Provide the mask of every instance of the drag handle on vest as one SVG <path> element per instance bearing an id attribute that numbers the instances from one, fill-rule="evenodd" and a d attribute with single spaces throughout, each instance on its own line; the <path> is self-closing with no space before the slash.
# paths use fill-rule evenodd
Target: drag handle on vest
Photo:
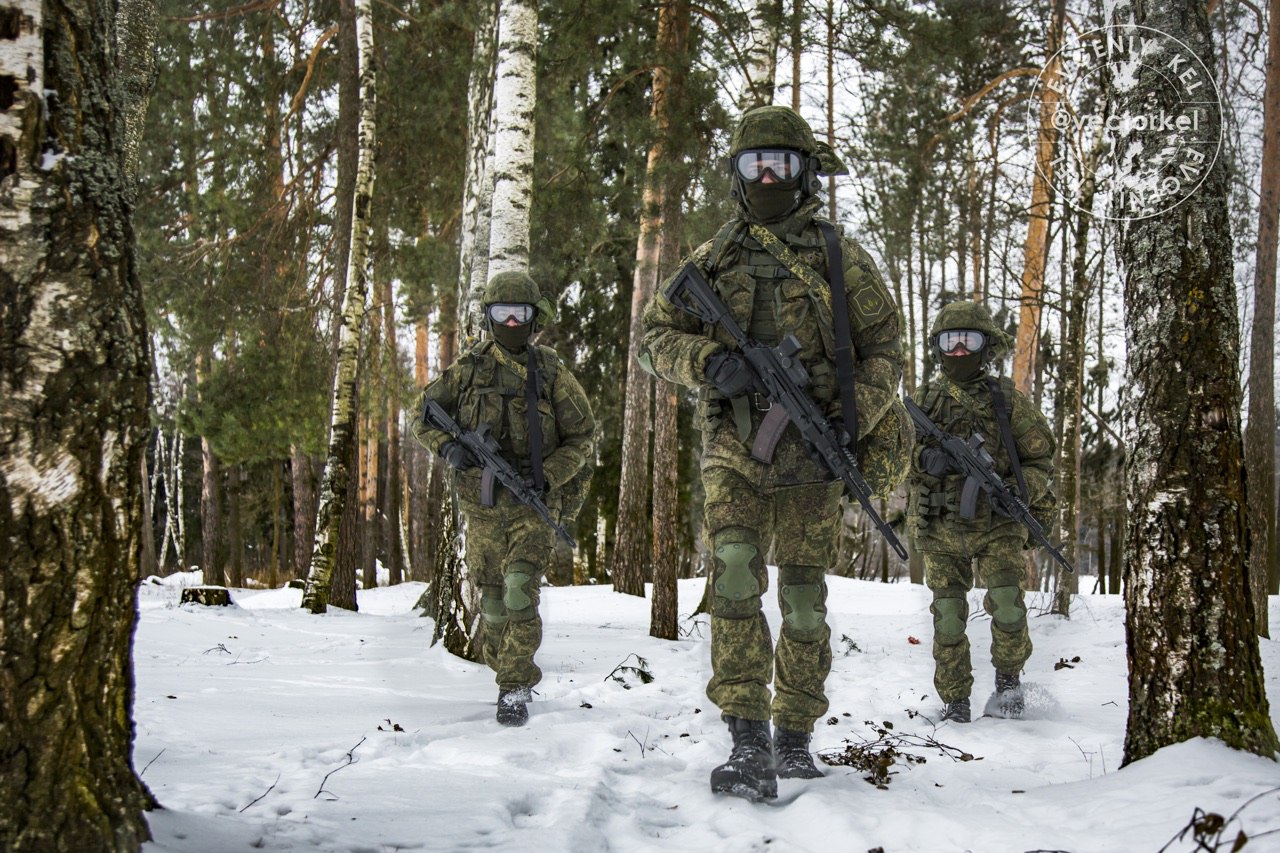
<path id="1" fill-rule="evenodd" d="M 975 501 L 979 492 L 985 493 L 1011 519 L 1023 525 L 1036 543 L 1047 550 L 1050 554 L 1067 572 L 1074 573 L 1074 568 L 1049 540 L 1027 505 L 1003 480 L 994 470 L 994 461 L 982 445 L 981 439 L 968 441 L 944 431 L 909 397 L 904 397 L 905 406 L 915 424 L 917 436 L 932 438 L 949 458 L 955 470 L 966 477 L 961 499 L 961 518 L 973 518 L 963 514 L 967 495 Z"/>
<path id="2" fill-rule="evenodd" d="M 809 375 L 799 356 L 802 347 L 794 335 L 789 335 L 775 348 L 748 338 L 701 272 L 693 263 L 686 263 L 662 292 L 675 308 L 698 318 L 709 325 L 717 325 L 730 335 L 750 366 L 773 409 L 780 407 L 830 473 L 841 480 L 847 491 L 857 498 L 864 512 L 899 557 L 905 561 L 908 557 L 907 551 L 887 523 L 881 518 L 872 505 L 870 488 L 860 473 L 853 451 L 846 443 L 846 433 L 834 426 L 804 389 L 809 384 Z"/>
<path id="3" fill-rule="evenodd" d="M 563 525 L 559 524 L 537 489 L 531 487 L 509 461 L 500 454 L 498 442 L 492 434 L 490 425 L 482 424 L 477 430 L 464 430 L 435 400 L 427 399 L 422 414 L 424 425 L 447 433 L 474 455 L 482 467 L 481 500 L 485 507 L 495 506 L 495 482 L 500 483 L 508 489 L 518 502 L 532 508 L 553 529 L 557 536 L 573 548 L 577 547 L 574 538 Z"/>

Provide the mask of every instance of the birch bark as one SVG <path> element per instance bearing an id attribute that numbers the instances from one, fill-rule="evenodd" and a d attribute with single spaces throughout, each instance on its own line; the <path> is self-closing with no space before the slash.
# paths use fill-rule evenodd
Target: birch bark
<path id="1" fill-rule="evenodd" d="M 1170 744 L 1196 737 L 1217 737 L 1233 747 L 1272 757 L 1279 746 L 1269 715 L 1248 581 L 1239 360 L 1240 338 L 1233 273 L 1226 164 L 1216 159 L 1196 192 L 1180 204 L 1121 225 L 1118 250 L 1124 267 L 1124 318 L 1128 353 L 1124 399 L 1128 522 L 1123 569 L 1130 696 L 1124 762 L 1134 762 Z M 1113 11 L 1114 21 L 1149 27 L 1180 41 L 1204 64 L 1190 76 L 1216 66 L 1212 36 L 1203 5 L 1195 0 L 1120 5 Z M 1168 40 L 1144 51 L 1144 66 L 1132 80 L 1112 80 L 1118 114 L 1136 115 L 1148 110 L 1177 111 L 1181 92 L 1161 75 L 1174 43 Z M 1117 150 L 1162 152 L 1158 130 L 1133 130 L 1117 141 Z M 1218 111 L 1201 109 L 1207 139 L 1217 137 Z M 1177 161 L 1145 163 L 1161 179 L 1177 174 Z"/>
<path id="2" fill-rule="evenodd" d="M 151 361 L 141 287 L 136 271 L 125 119 L 135 106 L 116 78 L 119 21 L 109 7 L 95 1 L 13 0 L 0 9 L 0 326 L 0 541 L 6 542 L 0 592 L 0 849 L 16 851 L 75 850 L 136 851 L 150 836 L 141 812 L 156 805 L 132 766 L 133 640 L 145 489 L 142 463 L 148 442 Z"/>
<path id="3" fill-rule="evenodd" d="M 366 308 L 368 285 L 367 263 L 371 205 L 374 179 L 373 161 L 376 127 L 375 78 L 371 0 L 355 0 L 355 25 L 360 83 L 360 109 L 355 198 L 351 212 L 352 224 L 337 362 L 333 385 L 329 448 L 320 490 L 316 537 L 302 607 L 320 614 L 327 609 L 340 524 L 352 472 L 349 468 L 350 450 L 356 439 L 356 412 L 354 406 L 359 359 L 360 330 Z"/>

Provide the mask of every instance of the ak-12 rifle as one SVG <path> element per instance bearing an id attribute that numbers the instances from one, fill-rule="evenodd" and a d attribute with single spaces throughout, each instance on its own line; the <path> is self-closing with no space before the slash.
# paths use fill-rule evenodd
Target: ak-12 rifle
<path id="1" fill-rule="evenodd" d="M 986 494 L 993 508 L 1024 526 L 1039 545 L 1045 548 L 1067 572 L 1074 573 L 1074 568 L 1051 542 L 1025 502 L 1004 481 L 995 471 L 993 459 L 984 446 L 984 439 L 978 434 L 967 440 L 943 430 L 908 396 L 904 403 L 916 426 L 917 436 L 934 438 L 948 458 L 953 469 L 966 478 L 961 492 L 960 511 L 961 518 L 972 519 L 976 516 L 976 502 L 980 494 Z"/>
<path id="2" fill-rule="evenodd" d="M 489 508 L 495 505 L 495 487 L 499 483 L 507 488 L 519 503 L 529 506 L 554 530 L 557 536 L 575 549 L 577 543 L 567 529 L 557 521 L 539 492 L 500 454 L 498 441 L 492 434 L 490 425 L 484 423 L 476 430 L 464 430 L 436 401 L 428 399 L 424 406 L 423 421 L 429 426 L 447 433 L 471 453 L 483 469 L 481 481 L 481 503 Z"/>
<path id="3" fill-rule="evenodd" d="M 774 348 L 750 338 L 737 323 L 696 265 L 687 262 L 663 292 L 666 298 L 678 309 L 699 319 L 706 324 L 723 328 L 734 340 L 753 372 L 760 388 L 771 403 L 770 413 L 758 431 L 753 454 L 757 459 L 771 459 L 773 450 L 788 419 L 795 424 L 801 436 L 812 448 L 815 455 L 831 474 L 839 478 L 899 557 L 907 560 L 907 551 L 888 524 L 878 515 L 871 502 L 871 490 L 860 472 L 846 432 L 835 427 L 805 390 L 811 378 L 798 356 L 802 345 L 790 334 Z"/>

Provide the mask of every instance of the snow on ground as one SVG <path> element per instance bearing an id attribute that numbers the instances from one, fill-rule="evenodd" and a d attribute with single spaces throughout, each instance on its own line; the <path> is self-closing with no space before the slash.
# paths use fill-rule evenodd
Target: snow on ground
<path id="1" fill-rule="evenodd" d="M 360 611 L 313 616 L 299 609 L 300 590 L 233 590 L 234 607 L 178 606 L 179 589 L 190 575 L 142 586 L 136 647 L 135 766 L 165 809 L 151 813 L 149 851 L 323 850 L 720 851 L 1158 851 L 1186 826 L 1197 808 L 1229 816 L 1253 796 L 1280 786 L 1280 764 L 1204 740 L 1180 744 L 1120 770 L 1127 700 L 1122 600 L 1117 596 L 1079 596 L 1071 620 L 1032 615 L 1035 652 L 1026 670 L 1028 719 L 935 725 L 941 705 L 933 691 L 927 589 L 829 578 L 834 667 L 827 686 L 832 708 L 814 733 L 814 750 L 839 752 L 847 741 L 875 740 L 869 721 L 970 753 L 975 760 L 961 762 L 935 748 L 905 747 L 924 763 L 899 762 L 886 789 L 873 788 L 853 767 L 827 767 L 823 780 L 782 780 L 778 801 L 762 805 L 709 794 L 708 773 L 728 754 L 730 736 L 703 691 L 710 672 L 706 619 L 681 621 L 686 637 L 673 643 L 648 637 L 649 600 L 614 594 L 608 586 L 546 588 L 543 597 L 545 640 L 538 659 L 544 671 L 526 729 L 503 729 L 493 720 L 496 689 L 488 669 L 429 646 L 432 622 L 411 609 L 424 587 L 410 584 L 360 592 Z M 992 691 L 988 622 L 975 591 L 969 632 L 975 660 L 974 712 L 980 712 Z M 1280 829 L 1280 792 L 1248 804 L 1223 838 Z M 1280 727 L 1280 642 L 1261 640 L 1273 718 Z M 681 613 L 692 612 L 700 596 L 702 580 L 680 581 Z M 625 685 L 609 677 L 619 664 L 635 665 L 644 658 L 653 682 L 620 671 Z M 1250 840 L 1245 851 L 1280 851 L 1280 832 Z M 1271 624 L 1280 624 L 1280 599 L 1271 598 Z M 1196 850 L 1190 834 L 1168 850 Z M 777 605 L 766 610 L 776 632 Z"/>

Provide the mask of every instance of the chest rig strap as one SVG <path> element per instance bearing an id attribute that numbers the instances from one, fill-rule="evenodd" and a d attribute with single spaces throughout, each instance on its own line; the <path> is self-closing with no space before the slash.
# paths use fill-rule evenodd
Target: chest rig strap
<path id="1" fill-rule="evenodd" d="M 824 286 L 829 287 L 833 319 L 834 347 L 842 415 L 847 432 L 853 441 L 859 433 L 854 386 L 854 367 L 852 337 L 843 268 L 843 253 L 834 226 L 819 219 L 816 223 L 825 238 L 830 285 L 813 268 L 806 264 L 778 238 L 761 225 L 751 225 L 751 234 L 771 254 L 793 274 L 820 294 Z"/>
<path id="2" fill-rule="evenodd" d="M 527 374 L 525 384 L 526 414 L 532 473 L 535 488 L 540 492 L 545 489 L 545 481 L 543 465 L 541 421 L 537 404 L 540 396 L 542 379 L 536 357 L 536 348 L 531 342 L 527 348 Z"/>

